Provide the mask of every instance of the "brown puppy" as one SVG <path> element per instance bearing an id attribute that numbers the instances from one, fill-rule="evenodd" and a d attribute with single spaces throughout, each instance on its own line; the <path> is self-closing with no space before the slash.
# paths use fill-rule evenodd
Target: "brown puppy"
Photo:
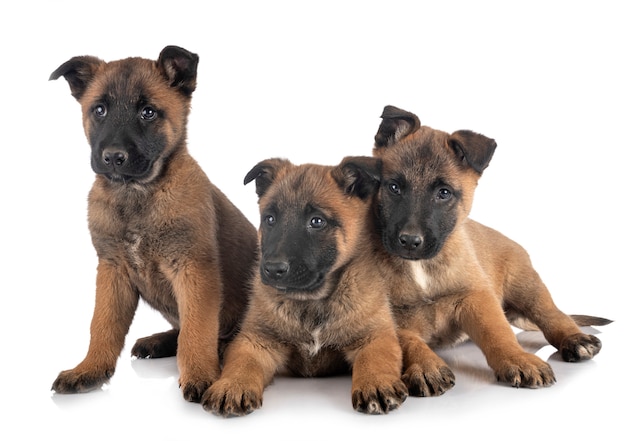
<path id="1" fill-rule="evenodd" d="M 594 317 L 566 315 L 556 307 L 549 292 L 531 265 L 529 257 L 523 248 L 498 232 L 468 218 L 477 181 L 491 159 L 497 144 L 491 139 L 470 131 L 458 131 L 450 134 L 420 126 L 418 116 L 388 105 L 384 110 L 381 124 L 375 138 L 374 155 L 382 160 L 381 182 L 376 213 L 380 235 L 379 261 L 392 288 L 391 299 L 404 356 L 404 379 L 412 396 L 440 395 L 454 385 L 454 374 L 430 348 L 459 342 L 469 336 L 481 349 L 498 380 L 517 386 L 536 388 L 550 385 L 556 380 L 551 367 L 535 355 L 525 352 L 518 342 L 509 322 L 523 329 L 540 329 L 550 344 L 557 348 L 565 361 L 577 361 L 592 358 L 601 348 L 600 339 L 582 332 L 577 325 L 604 325 L 611 321 Z"/>
<path id="2" fill-rule="evenodd" d="M 377 187 L 376 177 L 370 175 L 378 171 L 378 161 L 373 158 L 345 158 L 339 166 L 306 165 L 296 166 L 286 160 L 273 159 L 260 162 L 246 175 L 245 184 L 255 179 L 261 217 L 259 236 L 261 257 L 249 311 L 242 325 L 241 331 L 225 352 L 222 377 L 210 387 L 202 400 L 204 409 L 220 415 L 243 415 L 261 407 L 263 391 L 278 372 L 307 377 L 337 374 L 352 371 L 352 404 L 357 411 L 373 414 L 386 413 L 400 405 L 409 394 L 401 379 L 401 352 L 389 306 L 386 287 L 374 259 L 371 241 L 363 240 L 372 233 L 371 202 Z"/>
<path id="3" fill-rule="evenodd" d="M 138 340 L 131 353 L 138 357 L 161 357 L 177 355 L 180 374 L 179 382 L 186 400 L 197 401 L 219 375 L 218 340 L 225 342 L 232 337 L 246 308 L 252 265 L 256 258 L 256 229 L 219 189 L 214 186 L 188 152 L 186 144 L 186 128 L 192 93 L 196 88 L 197 55 L 175 46 L 163 48 L 157 61 L 140 58 L 129 58 L 108 63 L 91 56 L 73 57 L 53 72 L 50 80 L 65 76 L 72 94 L 82 106 L 84 131 L 91 147 L 91 166 L 96 175 L 88 200 L 88 222 L 93 244 L 98 256 L 95 309 L 91 324 L 91 340 L 86 358 L 73 369 L 61 372 L 51 388 L 58 393 L 85 392 L 99 387 L 112 376 L 140 298 L 162 313 L 174 329 Z"/>

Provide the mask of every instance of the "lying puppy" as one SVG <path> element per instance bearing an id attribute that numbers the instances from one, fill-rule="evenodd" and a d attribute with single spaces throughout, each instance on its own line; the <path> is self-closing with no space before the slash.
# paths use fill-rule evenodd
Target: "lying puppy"
<path id="1" fill-rule="evenodd" d="M 304 165 L 296 166 L 286 160 L 272 159 L 260 162 L 245 177 L 245 184 L 255 180 L 261 216 L 259 235 L 261 258 L 249 310 L 239 334 L 226 349 L 222 377 L 209 388 L 201 401 L 205 409 L 220 415 L 245 415 L 261 407 L 263 391 L 278 372 L 307 377 L 339 374 L 352 370 L 352 401 L 354 409 L 369 414 L 385 413 L 398 407 L 407 397 L 407 390 L 401 379 L 401 352 L 388 302 L 386 283 L 380 276 L 371 243 L 364 239 L 372 235 L 371 201 L 377 188 L 376 178 L 370 175 L 379 169 L 375 158 L 345 158 L 339 166 Z"/>
<path id="2" fill-rule="evenodd" d="M 381 182 L 377 205 L 377 219 L 380 236 L 379 261 L 392 290 L 391 300 L 404 356 L 404 380 L 412 396 L 440 395 L 454 385 L 454 374 L 430 348 L 459 342 L 468 337 L 479 346 L 498 379 L 511 385 L 534 388 L 550 385 L 556 381 L 551 367 L 535 355 L 525 352 L 517 340 L 510 323 L 523 329 L 539 329 L 567 362 L 591 359 L 602 347 L 597 337 L 583 333 L 578 326 L 605 325 L 609 320 L 586 316 L 567 316 L 556 307 L 549 292 L 532 266 L 528 255 L 521 246 L 494 230 L 468 219 L 478 179 L 489 163 L 496 147 L 494 140 L 470 131 L 458 131 L 450 134 L 420 126 L 418 116 L 388 105 L 384 110 L 372 154 L 382 160 Z"/>
<path id="3" fill-rule="evenodd" d="M 195 89 L 198 56 L 182 48 L 169 46 L 162 50 L 157 60 L 130 58 L 107 63 L 95 57 L 81 56 L 70 59 L 52 73 L 50 79 L 65 78 L 83 110 L 83 126 L 91 148 L 91 166 L 96 175 L 89 197 L 88 212 L 90 234 L 98 256 L 95 308 L 91 324 L 91 339 L 86 358 L 74 368 L 61 372 L 51 388 L 58 393 L 84 392 L 100 387 L 112 376 L 140 298 L 159 311 L 172 326 L 172 330 L 138 340 L 131 353 L 138 357 L 161 357 L 177 355 L 181 389 L 186 400 L 198 401 L 220 372 L 218 346 L 232 338 L 246 307 L 253 264 L 256 260 L 256 229 L 219 189 L 212 184 L 186 149 L 186 127 L 192 93 Z"/>

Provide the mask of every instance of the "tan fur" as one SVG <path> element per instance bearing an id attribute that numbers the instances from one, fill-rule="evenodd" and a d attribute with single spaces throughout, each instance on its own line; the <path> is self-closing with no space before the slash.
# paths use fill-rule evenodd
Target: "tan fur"
<path id="1" fill-rule="evenodd" d="M 73 369 L 61 372 L 52 387 L 58 393 L 85 392 L 99 387 L 112 376 L 140 298 L 162 313 L 174 329 L 138 340 L 131 353 L 139 357 L 155 357 L 177 355 L 181 388 L 185 399 L 196 402 L 220 374 L 219 345 L 231 339 L 246 308 L 252 265 L 256 258 L 256 229 L 219 189 L 213 185 L 186 149 L 186 128 L 191 92 L 195 87 L 195 68 L 191 70 L 186 93 L 171 85 L 169 58 L 157 61 L 133 58 L 106 63 L 93 57 L 75 57 L 56 70 L 51 79 L 64 75 L 83 110 L 83 126 L 89 140 L 100 129 L 95 125 L 91 110 L 105 96 L 111 111 L 117 106 L 133 106 L 140 96 L 166 116 L 158 120 L 157 135 L 164 138 L 164 148 L 146 177 L 122 182 L 113 181 L 103 174 L 97 174 L 88 199 L 88 222 L 93 244 L 98 255 L 95 308 L 91 324 L 91 340 L 86 358 Z M 133 121 L 119 121 L 119 125 L 133 125 Z M 174 53 L 185 53 L 182 49 L 173 48 Z"/>
<path id="2" fill-rule="evenodd" d="M 273 182 L 258 200 L 261 213 L 270 205 L 279 204 L 282 217 L 296 218 L 307 205 L 322 207 L 341 225 L 335 229 L 333 242 L 336 246 L 338 255 L 322 286 L 314 292 L 284 292 L 262 282 L 259 273 L 255 279 L 251 304 L 240 333 L 226 350 L 222 377 L 209 388 L 203 399 L 205 409 L 221 415 L 243 415 L 261 407 L 263 391 L 277 374 L 308 376 L 332 375 L 352 370 L 352 399 L 354 408 L 364 413 L 386 413 L 400 405 L 408 395 L 401 379 L 401 352 L 386 294 L 386 285 L 373 258 L 373 248 L 363 238 L 372 233 L 371 218 L 368 214 L 371 206 L 371 195 L 365 200 L 347 192 L 348 184 L 338 184 L 343 178 L 342 166 L 332 167 L 313 165 L 296 166 L 284 160 L 268 160 L 261 164 L 274 172 Z M 263 243 L 262 228 L 259 239 Z"/>
<path id="3" fill-rule="evenodd" d="M 407 178 L 409 187 L 416 191 L 427 187 L 437 180 L 441 180 L 461 190 L 456 212 L 456 225 L 440 251 L 432 258 L 417 260 L 404 259 L 390 253 L 379 243 L 378 257 L 384 277 L 392 288 L 391 301 L 404 354 L 404 380 L 411 394 L 423 396 L 442 394 L 454 385 L 454 375 L 444 361 L 433 352 L 433 348 L 454 344 L 468 337 L 479 346 L 498 379 L 514 386 L 535 387 L 549 386 L 556 381 L 550 365 L 533 354 L 527 353 L 519 344 L 507 318 L 514 323 L 541 330 L 550 344 L 558 349 L 569 362 L 592 358 L 600 349 L 601 343 L 595 336 L 582 333 L 575 319 L 557 309 L 549 292 L 532 266 L 529 256 L 521 246 L 494 230 L 467 218 L 478 180 L 491 155 L 483 156 L 480 166 L 477 158 L 467 159 L 451 148 L 453 135 L 421 126 L 415 115 L 390 107 L 383 115 L 389 116 L 381 125 L 373 154 L 382 160 L 381 192 L 386 191 L 386 179 L 401 175 Z M 595 317 L 577 318 L 580 324 L 603 325 L 611 321 Z M 389 138 L 393 134 L 395 118 L 401 118 L 402 133 Z M 464 145 L 464 155 L 471 155 L 471 146 Z M 406 130 L 406 121 L 413 122 L 413 130 Z M 492 141 L 478 135 L 484 143 Z M 415 207 L 415 212 L 420 213 L 420 207 Z"/>

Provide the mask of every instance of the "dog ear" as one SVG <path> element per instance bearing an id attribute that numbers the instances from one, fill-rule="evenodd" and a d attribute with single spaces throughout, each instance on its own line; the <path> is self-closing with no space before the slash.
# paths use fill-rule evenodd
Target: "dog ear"
<path id="1" fill-rule="evenodd" d="M 176 46 L 167 46 L 161 52 L 157 61 L 157 65 L 168 80 L 171 87 L 179 88 L 185 95 L 190 96 L 196 87 L 197 68 L 199 60 L 199 56 L 180 47 Z"/>
<path id="2" fill-rule="evenodd" d="M 497 146 L 496 142 L 492 139 L 480 134 L 467 130 L 460 130 L 451 134 L 448 139 L 448 144 L 458 157 L 473 169 L 480 174 L 487 168 Z"/>
<path id="3" fill-rule="evenodd" d="M 332 170 L 332 175 L 339 186 L 343 188 L 346 194 L 355 195 L 360 198 L 365 200 L 375 194 L 379 187 L 381 177 L 381 167 L 382 161 L 374 157 L 362 156 L 350 156 L 344 158 L 340 164 Z"/>
<path id="4" fill-rule="evenodd" d="M 244 185 L 246 185 L 255 179 L 256 185 L 256 191 L 258 198 L 262 197 L 277 177 L 279 171 L 292 164 L 291 162 L 284 159 L 274 158 L 272 159 L 264 160 L 255 165 L 246 175 L 244 179 Z"/>
<path id="5" fill-rule="evenodd" d="M 92 56 L 80 56 L 72 58 L 61 65 L 50 75 L 49 80 L 55 80 L 62 76 L 66 79 L 70 87 L 72 96 L 77 100 L 81 98 L 88 85 L 94 77 L 95 73 L 100 65 L 105 64 L 104 61 Z"/>
<path id="6" fill-rule="evenodd" d="M 374 152 L 377 149 L 391 146 L 403 138 L 419 129 L 421 125 L 419 118 L 414 114 L 396 107 L 387 105 L 384 109 L 381 118 L 383 119 L 375 136 L 375 145 Z"/>

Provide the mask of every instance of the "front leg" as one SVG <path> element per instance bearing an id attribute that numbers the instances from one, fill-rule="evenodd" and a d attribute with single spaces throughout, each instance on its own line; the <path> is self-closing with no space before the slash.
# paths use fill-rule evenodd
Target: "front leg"
<path id="1" fill-rule="evenodd" d="M 348 354 L 348 358 L 353 358 L 352 375 L 352 403 L 355 410 L 369 414 L 385 414 L 401 405 L 408 395 L 407 389 L 401 378 L 402 360 L 402 352 L 396 335 L 393 330 L 379 332 L 374 338 L 352 354 Z"/>
<path id="2" fill-rule="evenodd" d="M 52 386 L 52 390 L 58 393 L 75 393 L 86 392 L 99 388 L 111 378 L 115 370 L 117 359 L 120 354 L 138 304 L 139 295 L 133 290 L 126 272 L 109 262 L 100 259 L 97 272 L 95 307 L 91 323 L 91 337 L 88 351 L 85 359 L 74 368 L 60 373 Z"/>
<path id="3" fill-rule="evenodd" d="M 287 356 L 287 349 L 253 334 L 242 332 L 236 336 L 225 351 L 223 372 L 219 380 L 214 383 L 207 391 L 202 398 L 202 406 L 206 410 L 222 416 L 242 416 L 262 407 L 263 391 L 272 380 L 275 374 L 285 363 Z"/>
<path id="4" fill-rule="evenodd" d="M 407 329 L 402 329 L 397 332 L 402 349 L 404 369 L 402 378 L 408 389 L 410 395 L 419 397 L 438 396 L 444 393 L 455 385 L 455 377 L 453 372 L 447 365 L 427 344 L 418 333 Z"/>
<path id="5" fill-rule="evenodd" d="M 180 374 L 179 384 L 186 401 L 199 402 L 206 389 L 220 376 L 219 354 L 218 349 L 219 325 L 222 291 L 221 273 L 217 265 L 209 267 L 191 262 L 171 274 L 174 293 L 177 300 L 179 310 L 180 324 L 177 345 L 177 362 Z"/>
<path id="6" fill-rule="evenodd" d="M 550 386 L 556 381 L 554 374 L 550 365 L 535 355 L 527 352 L 521 347 L 513 331 L 495 294 L 488 290 L 472 292 L 464 298 L 457 310 L 457 318 L 462 328 L 483 352 L 489 365 L 495 373 L 497 379 L 510 384 L 515 387 L 523 387 L 534 388 Z"/>

